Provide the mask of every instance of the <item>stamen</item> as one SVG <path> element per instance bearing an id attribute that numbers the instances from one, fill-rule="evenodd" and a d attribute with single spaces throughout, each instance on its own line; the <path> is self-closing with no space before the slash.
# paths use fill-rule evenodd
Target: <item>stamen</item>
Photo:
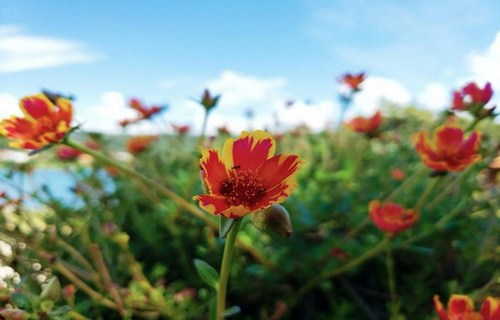
<path id="1" fill-rule="evenodd" d="M 230 175 L 230 178 L 223 182 L 219 190 L 221 194 L 225 196 L 228 203 L 233 206 L 244 205 L 248 207 L 255 205 L 258 201 L 262 199 L 266 191 L 263 185 L 259 180 L 254 173 L 244 170 L 233 170 Z"/>

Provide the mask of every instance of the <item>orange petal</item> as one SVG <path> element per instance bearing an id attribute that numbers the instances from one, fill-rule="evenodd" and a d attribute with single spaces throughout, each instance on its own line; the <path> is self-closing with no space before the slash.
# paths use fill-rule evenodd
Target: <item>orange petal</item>
<path id="1" fill-rule="evenodd" d="M 453 316 L 454 315 L 461 315 L 468 312 L 473 312 L 474 307 L 473 302 L 468 296 L 462 295 L 452 295 L 448 302 L 448 314 Z"/>
<path id="2" fill-rule="evenodd" d="M 202 170 L 202 176 L 208 188 L 209 193 L 216 194 L 220 194 L 219 192 L 220 186 L 222 182 L 228 179 L 228 175 L 226 167 L 222 161 L 219 157 L 217 151 L 212 149 L 203 151 L 202 157 L 200 161 Z"/>
<path id="3" fill-rule="evenodd" d="M 438 295 L 434 295 L 433 299 L 435 310 L 441 320 L 449 320 L 447 313 L 442 304 Z"/>
<path id="4" fill-rule="evenodd" d="M 272 135 L 264 131 L 258 130 L 257 131 L 247 132 L 243 132 L 232 144 L 232 161 L 233 166 L 245 170 L 257 170 L 268 158 L 273 156 L 275 151 L 275 143 Z"/>

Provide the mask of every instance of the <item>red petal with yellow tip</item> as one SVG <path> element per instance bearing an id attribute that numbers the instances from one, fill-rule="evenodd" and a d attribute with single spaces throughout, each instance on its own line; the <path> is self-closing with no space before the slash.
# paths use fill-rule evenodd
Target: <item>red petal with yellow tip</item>
<path id="1" fill-rule="evenodd" d="M 198 200 L 201 207 L 207 211 L 213 214 L 217 215 L 230 208 L 230 205 L 226 202 L 225 198 L 221 196 L 203 195 L 199 195 L 195 197 L 195 200 Z"/>
<path id="2" fill-rule="evenodd" d="M 220 194 L 220 189 L 221 185 L 224 181 L 228 179 L 227 169 L 222 161 L 219 157 L 217 151 L 213 150 L 205 150 L 201 160 L 202 176 L 207 187 L 209 192 L 215 194 Z"/>
<path id="3" fill-rule="evenodd" d="M 484 301 L 481 307 L 481 311 L 480 312 L 483 317 L 484 320 L 500 320 L 500 299 L 498 298 L 491 297 L 487 297 Z"/>
<path id="4" fill-rule="evenodd" d="M 449 320 L 447 313 L 442 304 L 438 295 L 434 295 L 433 299 L 434 305 L 435 310 L 441 320 Z"/>
<path id="5" fill-rule="evenodd" d="M 448 314 L 451 315 L 460 315 L 465 313 L 472 312 L 474 311 L 474 307 L 473 302 L 468 296 L 462 295 L 452 295 L 448 302 Z"/>
<path id="6" fill-rule="evenodd" d="M 238 168 L 250 170 L 254 170 L 260 167 L 268 158 L 274 154 L 274 141 L 271 135 L 263 131 L 254 131 L 256 132 L 248 133 L 244 132 L 240 137 L 233 142 L 232 150 L 233 166 Z"/>

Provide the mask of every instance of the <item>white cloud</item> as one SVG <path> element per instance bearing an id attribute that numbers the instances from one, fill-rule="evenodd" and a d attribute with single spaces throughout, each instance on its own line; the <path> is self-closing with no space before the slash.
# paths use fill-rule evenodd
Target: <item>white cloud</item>
<path id="1" fill-rule="evenodd" d="M 222 72 L 218 78 L 208 82 L 207 86 L 214 92 L 222 94 L 220 104 L 231 107 L 248 107 L 268 101 L 280 95 L 280 89 L 284 88 L 287 82 L 285 78 L 278 78 L 260 79 L 256 77 L 236 72 L 229 70 L 227 70 Z"/>
<path id="2" fill-rule="evenodd" d="M 15 96 L 9 93 L 0 93 L 0 119 L 1 119 L 12 116 L 13 115 L 19 115 L 22 113 L 19 111 L 18 104 L 18 98 Z"/>
<path id="3" fill-rule="evenodd" d="M 49 37 L 34 35 L 29 35 L 23 32 L 19 27 L 10 25 L 2 25 L 0 28 L 0 72 L 16 72 L 28 70 L 59 66 L 68 64 L 85 63 L 93 62 L 100 57 L 97 54 L 90 52 L 85 45 L 79 42 Z"/>
<path id="4" fill-rule="evenodd" d="M 363 84 L 363 90 L 355 97 L 354 106 L 347 114 L 348 117 L 359 114 L 366 115 L 372 115 L 375 111 L 380 109 L 382 103 L 385 101 L 391 102 L 402 105 L 410 103 L 412 98 L 411 93 L 399 82 L 395 80 L 382 77 L 370 76 L 365 81 Z"/>
<path id="5" fill-rule="evenodd" d="M 496 89 L 500 89 L 500 32 L 498 32 L 494 40 L 485 52 L 478 52 L 474 53 L 469 56 L 469 62 L 472 80 L 482 82 L 490 81 Z"/>
<path id="6" fill-rule="evenodd" d="M 132 118 L 136 115 L 132 110 L 126 107 L 126 101 L 124 96 L 120 92 L 110 91 L 102 94 L 96 104 L 86 107 L 81 107 L 75 104 L 75 116 L 77 122 L 81 123 L 83 129 L 88 130 L 110 133 L 115 133 L 120 132 L 120 127 L 118 123 L 121 120 L 127 118 Z"/>
<path id="7" fill-rule="evenodd" d="M 417 100 L 422 107 L 427 108 L 434 111 L 440 111 L 445 109 L 449 106 L 451 98 L 450 90 L 449 90 L 441 83 L 436 82 L 432 82 L 427 85 L 422 91 L 417 98 Z"/>

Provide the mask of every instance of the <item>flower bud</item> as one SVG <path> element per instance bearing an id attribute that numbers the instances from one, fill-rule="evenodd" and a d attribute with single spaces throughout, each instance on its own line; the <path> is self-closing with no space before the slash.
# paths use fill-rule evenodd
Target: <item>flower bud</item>
<path id="1" fill-rule="evenodd" d="M 209 90 L 207 89 L 205 89 L 203 93 L 201 98 L 200 103 L 206 110 L 207 112 L 216 107 L 221 96 L 220 95 L 212 96 Z"/>
<path id="2" fill-rule="evenodd" d="M 263 210 L 256 212 L 252 215 L 252 221 L 255 226 L 260 229 L 267 232 L 269 231 L 280 235 L 285 237 L 289 237 L 293 232 L 293 227 L 290 218 L 289 214 L 283 206 L 279 204 L 274 204 L 269 207 Z"/>

